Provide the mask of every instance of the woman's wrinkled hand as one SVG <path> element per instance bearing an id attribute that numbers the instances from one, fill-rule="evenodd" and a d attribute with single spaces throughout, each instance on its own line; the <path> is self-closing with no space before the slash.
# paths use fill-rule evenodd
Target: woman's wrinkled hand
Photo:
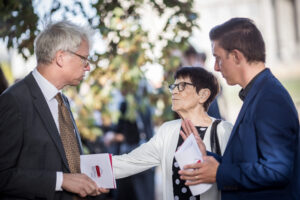
<path id="1" fill-rule="evenodd" d="M 186 119 L 184 120 L 182 120 L 182 127 L 183 131 L 180 131 L 180 135 L 182 136 L 183 140 L 187 140 L 185 139 L 192 134 L 193 134 L 195 138 L 199 148 L 203 156 L 205 156 L 207 155 L 206 151 L 206 147 L 204 143 L 200 137 L 200 136 L 197 130 L 190 120 Z"/>

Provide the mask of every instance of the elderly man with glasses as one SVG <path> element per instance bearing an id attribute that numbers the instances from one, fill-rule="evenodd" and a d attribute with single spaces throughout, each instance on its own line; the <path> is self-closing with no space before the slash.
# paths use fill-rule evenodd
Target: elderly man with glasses
<path id="1" fill-rule="evenodd" d="M 79 199 L 80 197 L 97 196 L 106 190 L 98 188 L 97 184 L 88 177 L 80 172 L 80 156 L 82 149 L 79 133 L 72 115 L 67 97 L 62 94 L 61 90 L 68 85 L 76 86 L 82 81 L 85 72 L 90 70 L 88 57 L 90 49 L 92 31 L 87 27 L 81 27 L 67 21 L 49 24 L 38 36 L 35 42 L 35 51 L 37 59 L 37 66 L 31 73 L 4 92 L 0 97 L 0 199 L 43 199 L 64 200 Z"/>

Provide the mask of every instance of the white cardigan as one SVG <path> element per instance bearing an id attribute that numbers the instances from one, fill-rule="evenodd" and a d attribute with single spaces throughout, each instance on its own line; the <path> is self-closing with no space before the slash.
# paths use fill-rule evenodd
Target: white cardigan
<path id="1" fill-rule="evenodd" d="M 172 165 L 177 144 L 180 135 L 181 119 L 166 122 L 160 127 L 158 131 L 148 142 L 143 144 L 128 154 L 121 155 L 112 157 L 114 174 L 117 179 L 133 175 L 153 167 L 160 165 L 162 169 L 163 189 L 163 200 L 169 200 L 174 199 L 173 191 L 172 174 Z M 222 154 L 223 154 L 231 132 L 233 126 L 229 122 L 221 121 L 217 127 L 217 132 L 221 150 Z M 216 183 L 212 188 L 203 194 L 201 194 L 201 200 L 215 200 L 220 199 L 220 195 L 217 189 Z M 209 126 L 204 137 L 203 143 L 204 142 L 208 151 L 212 150 L 211 149 L 210 142 L 210 136 L 211 126 Z"/>

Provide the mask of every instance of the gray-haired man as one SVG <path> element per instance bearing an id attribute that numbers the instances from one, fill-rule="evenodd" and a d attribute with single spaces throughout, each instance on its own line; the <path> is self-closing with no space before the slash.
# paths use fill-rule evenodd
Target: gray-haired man
<path id="1" fill-rule="evenodd" d="M 95 196 L 107 191 L 97 187 L 96 183 L 85 175 L 80 173 L 80 163 L 81 143 L 78 131 L 69 106 L 67 98 L 60 91 L 67 85 L 78 85 L 83 78 L 86 71 L 90 70 L 88 59 L 91 39 L 90 28 L 81 27 L 67 21 L 47 25 L 45 30 L 40 33 L 35 42 L 35 51 L 37 58 L 37 67 L 26 77 L 5 91 L 0 97 L 0 199 L 72 199 L 76 196 Z"/>

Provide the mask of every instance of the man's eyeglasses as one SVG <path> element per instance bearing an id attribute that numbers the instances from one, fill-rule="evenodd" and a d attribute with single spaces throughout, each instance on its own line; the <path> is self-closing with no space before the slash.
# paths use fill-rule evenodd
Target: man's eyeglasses
<path id="1" fill-rule="evenodd" d="M 177 86 L 178 91 L 181 92 L 185 89 L 186 85 L 190 85 L 194 86 L 194 84 L 186 82 L 180 82 L 176 84 L 173 84 L 169 85 L 169 89 L 171 93 Z"/>
<path id="2" fill-rule="evenodd" d="M 87 67 L 91 62 L 92 61 L 87 58 L 72 51 L 66 51 L 68 52 L 79 57 L 84 65 L 84 67 Z"/>

